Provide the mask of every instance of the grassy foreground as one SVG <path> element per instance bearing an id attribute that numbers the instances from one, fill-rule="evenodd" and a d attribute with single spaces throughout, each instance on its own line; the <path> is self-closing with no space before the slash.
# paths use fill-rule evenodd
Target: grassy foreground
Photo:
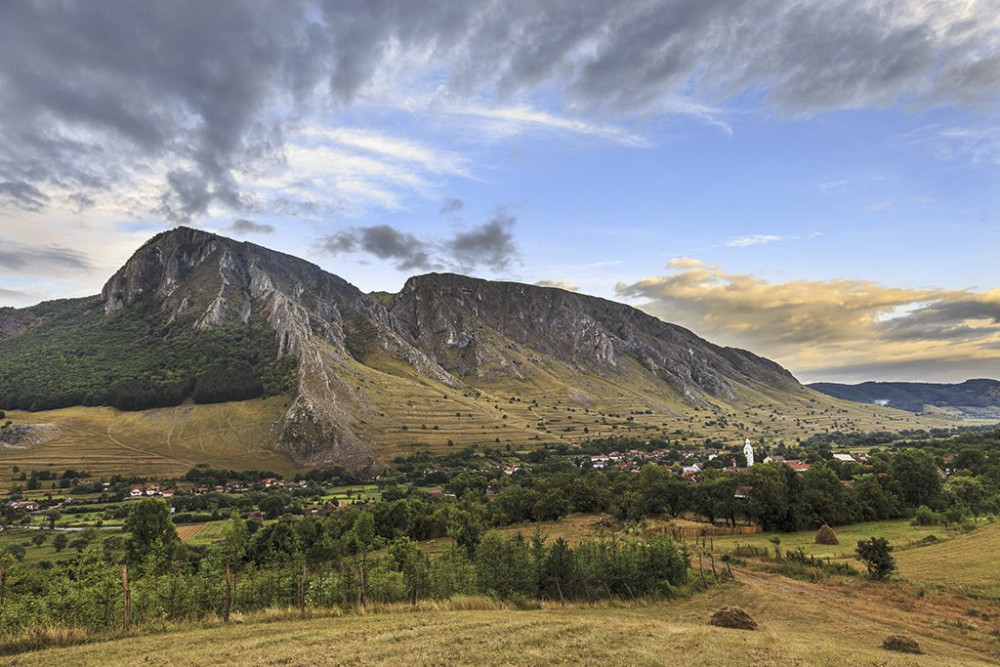
<path id="1" fill-rule="evenodd" d="M 409 664 L 587 664 L 828 665 L 951 665 L 996 664 L 1000 659 L 1000 648 L 988 621 L 966 618 L 961 599 L 930 595 L 918 597 L 902 585 L 813 584 L 760 573 L 739 572 L 737 584 L 727 584 L 685 600 L 636 607 L 560 608 L 523 611 L 501 608 L 485 600 L 471 599 L 463 610 L 425 608 L 417 612 L 401 607 L 393 611 L 337 617 L 248 619 L 245 623 L 167 632 L 86 645 L 33 652 L 10 658 L 10 663 L 21 666 L 137 664 L 149 665 L 238 664 L 242 665 Z M 762 627 L 756 632 L 722 629 L 707 625 L 708 616 L 719 606 L 735 604 L 747 609 Z M 889 652 L 879 647 L 886 635 L 903 633 L 918 639 L 926 655 L 914 656 Z"/>

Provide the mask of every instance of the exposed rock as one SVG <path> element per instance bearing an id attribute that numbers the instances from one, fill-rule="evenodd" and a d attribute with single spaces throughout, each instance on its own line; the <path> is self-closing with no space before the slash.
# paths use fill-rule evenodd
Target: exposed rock
<path id="1" fill-rule="evenodd" d="M 395 299 L 391 314 L 407 325 L 409 332 L 426 355 L 457 376 L 481 378 L 502 374 L 520 372 L 517 361 L 532 363 L 532 356 L 523 351 L 532 351 L 560 361 L 579 371 L 610 375 L 620 371 L 625 358 L 631 358 L 692 404 L 702 404 L 707 396 L 734 400 L 740 384 L 759 384 L 795 391 L 802 389 L 794 378 L 778 365 L 744 351 L 714 346 L 684 328 L 664 322 L 626 305 L 563 290 L 516 283 L 487 281 L 453 274 L 431 274 L 410 278 Z"/>
<path id="2" fill-rule="evenodd" d="M 882 642 L 882 648 L 892 651 L 913 654 L 924 654 L 923 650 L 920 648 L 919 643 L 915 640 L 905 636 L 895 635 L 890 635 Z"/>
<path id="3" fill-rule="evenodd" d="M 60 433 L 57 424 L 12 424 L 7 426 L 0 427 L 0 447 L 15 448 L 25 448 L 45 443 L 55 438 Z"/>
<path id="4" fill-rule="evenodd" d="M 734 629 L 753 630 L 758 630 L 758 625 L 754 619 L 745 611 L 739 607 L 731 606 L 725 606 L 714 612 L 709 621 L 710 625 Z"/>

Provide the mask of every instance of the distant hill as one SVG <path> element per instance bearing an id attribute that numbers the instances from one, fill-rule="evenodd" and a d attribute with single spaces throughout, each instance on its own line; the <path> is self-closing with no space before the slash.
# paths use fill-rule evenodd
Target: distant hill
<path id="1" fill-rule="evenodd" d="M 923 412 L 928 405 L 940 408 L 954 408 L 967 413 L 1000 408 L 1000 381 L 989 379 L 972 379 L 959 384 L 947 384 L 896 382 L 869 382 L 853 385 L 821 382 L 808 385 L 812 389 L 840 399 L 866 403 L 883 405 L 913 412 Z"/>

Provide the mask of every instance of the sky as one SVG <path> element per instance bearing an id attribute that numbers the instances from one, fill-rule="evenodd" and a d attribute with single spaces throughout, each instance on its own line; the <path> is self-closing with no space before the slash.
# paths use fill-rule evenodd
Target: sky
<path id="1" fill-rule="evenodd" d="M 0 305 L 21 307 L 47 299 L 91 295 L 149 236 L 179 225 L 198 227 L 301 256 L 367 290 L 399 291 L 408 276 L 438 270 L 554 286 L 629 303 L 723 345 L 746 348 L 784 364 L 802 381 L 954 381 L 1000 374 L 1000 2 L 989 0 L 472 0 L 461 2 L 414 0 L 215 0 L 62 2 L 0 2 Z"/>

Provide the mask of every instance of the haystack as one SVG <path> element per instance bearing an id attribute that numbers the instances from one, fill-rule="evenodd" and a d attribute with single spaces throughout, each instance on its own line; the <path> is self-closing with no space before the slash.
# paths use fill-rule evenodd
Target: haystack
<path id="1" fill-rule="evenodd" d="M 754 630 L 758 629 L 758 625 L 747 612 L 738 607 L 730 606 L 725 606 L 714 612 L 708 624 L 721 627 L 748 630 Z"/>
<path id="2" fill-rule="evenodd" d="M 826 524 L 823 524 L 817 533 L 815 539 L 815 544 L 832 545 L 838 545 L 839 541 L 835 533 L 831 527 Z"/>
<path id="3" fill-rule="evenodd" d="M 893 651 L 914 654 L 921 654 L 923 653 L 917 641 L 905 636 L 892 635 L 887 637 L 882 644 L 882 648 Z"/>

